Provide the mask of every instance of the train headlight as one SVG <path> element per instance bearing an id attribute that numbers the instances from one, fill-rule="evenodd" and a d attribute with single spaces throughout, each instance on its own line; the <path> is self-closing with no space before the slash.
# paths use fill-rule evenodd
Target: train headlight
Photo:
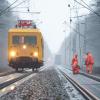
<path id="1" fill-rule="evenodd" d="M 16 52 L 15 51 L 11 51 L 10 54 L 11 57 L 15 57 L 16 56 Z"/>
<path id="2" fill-rule="evenodd" d="M 38 52 L 34 52 L 34 57 L 38 57 Z"/>
<path id="3" fill-rule="evenodd" d="M 23 45 L 23 49 L 26 49 L 27 46 L 25 45 Z"/>

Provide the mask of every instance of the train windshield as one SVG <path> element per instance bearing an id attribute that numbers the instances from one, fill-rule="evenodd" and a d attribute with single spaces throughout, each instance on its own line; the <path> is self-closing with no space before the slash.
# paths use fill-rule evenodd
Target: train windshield
<path id="1" fill-rule="evenodd" d="M 13 36 L 12 39 L 12 43 L 15 44 L 25 44 L 36 45 L 37 41 L 37 40 L 36 36 Z"/>

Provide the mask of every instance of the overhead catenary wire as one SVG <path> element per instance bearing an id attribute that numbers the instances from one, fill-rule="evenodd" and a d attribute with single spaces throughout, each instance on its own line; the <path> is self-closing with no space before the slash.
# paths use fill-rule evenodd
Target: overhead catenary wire
<path id="1" fill-rule="evenodd" d="M 86 8 L 95 14 L 95 15 L 97 15 L 98 17 L 100 17 L 100 14 L 95 11 L 85 2 L 83 0 L 81 0 L 86 6 L 84 6 Z M 92 42 L 92 45 L 97 47 L 100 46 L 100 45 L 95 45 L 95 44 L 93 44 L 94 42 L 91 41 L 91 39 L 85 39 L 87 43 L 88 42 L 90 44 L 90 42 Z M 76 1 L 79 4 L 83 6 L 84 5 L 77 1 L 77 0 L 73 0 Z M 86 7 L 86 6 L 88 6 Z M 88 8 L 87 7 L 88 7 Z M 90 40 L 90 41 L 89 41 Z"/>
<path id="2" fill-rule="evenodd" d="M 23 4 L 23 3 L 25 3 L 26 1 L 28 1 L 28 0 L 25 0 L 21 2 L 20 3 L 10 9 L 13 9 Z M 30 0 L 29 0 L 30 1 Z M 27 8 L 28 8 L 28 7 Z"/>
<path id="3" fill-rule="evenodd" d="M 15 1 L 10 5 L 6 8 L 4 10 L 0 11 L 0 16 L 7 10 L 17 2 L 19 1 L 17 0 Z"/>
<path id="4" fill-rule="evenodd" d="M 100 46 L 100 45 L 97 45 L 93 44 L 94 42 L 90 39 L 86 39 L 88 38 L 85 39 L 87 43 L 94 47 L 96 47 L 96 48 Z M 84 38 L 85 38 L 85 36 L 79 32 L 74 28 L 71 26 L 71 28 L 75 33 L 79 35 L 79 33 L 81 37 Z M 68 24 L 67 26 L 70 28 L 70 26 Z M 91 43 L 91 42 L 92 42 L 92 43 Z"/>
<path id="5" fill-rule="evenodd" d="M 80 5 L 84 7 L 99 17 L 100 17 L 99 13 L 96 12 L 89 7 L 88 7 L 81 3 L 76 0 L 73 0 L 76 2 Z"/>
<path id="6" fill-rule="evenodd" d="M 82 17 L 90 15 L 93 16 L 95 14 L 83 14 L 85 15 L 74 16 L 70 17 L 73 18 Z"/>
<path id="7" fill-rule="evenodd" d="M 13 12 L 18 13 L 16 12 L 21 13 L 31 13 L 32 14 L 33 13 L 40 14 L 40 12 L 30 12 L 18 11 L 7 11 L 9 12 Z"/>
<path id="8" fill-rule="evenodd" d="M 95 48 L 100 47 L 100 45 L 95 44 L 95 42 L 94 42 L 90 39 L 86 38 L 85 35 L 81 34 L 79 31 L 74 28 L 71 27 L 72 30 L 77 34 L 81 36 L 83 39 L 84 37 L 85 43 L 87 43 L 88 47 L 89 46 L 93 48 Z M 87 9 L 91 12 L 93 13 L 91 13 L 84 16 L 90 15 L 95 15 L 99 17 L 100 17 L 100 14 L 92 9 L 90 6 L 85 3 L 84 4 L 79 2 L 76 0 L 74 0 L 74 1 L 83 7 Z M 82 17 L 85 15 L 81 16 L 83 15 L 79 16 L 80 15 L 73 17 L 70 18 L 77 18 Z M 70 29 L 70 26 L 68 26 L 69 27 Z M 75 9 L 77 9 L 76 7 Z M 83 2 L 84 2 L 84 1 L 83 0 Z M 85 44 L 85 45 L 86 45 L 86 44 Z"/>
<path id="9" fill-rule="evenodd" d="M 87 3 L 82 0 L 81 0 L 86 6 L 90 8 L 93 12 L 99 16 L 100 16 L 100 14 L 93 10 Z"/>
<path id="10" fill-rule="evenodd" d="M 1 16 L 6 13 L 8 12 L 5 12 L 9 10 L 10 7 L 10 11 L 11 10 L 21 5 L 28 0 L 25 0 L 16 5 L 17 6 L 11 7 L 12 6 L 19 0 L 16 0 L 16 2 L 14 2 L 9 6 L 0 12 L 0 16 Z"/>
<path id="11" fill-rule="evenodd" d="M 81 0 L 82 2 L 94 12 L 95 12 L 94 9 L 90 8 L 92 7 L 90 6 L 83 0 Z M 97 12 L 96 11 L 96 13 L 97 13 Z"/>
<path id="12" fill-rule="evenodd" d="M 35 13 L 35 14 L 40 14 L 40 12 L 30 12 L 30 11 L 26 12 L 25 11 L 8 11 L 8 12 L 29 13 L 31 14 Z M 28 1 L 28 0 L 25 0 L 16 5 L 17 5 L 11 8 L 11 10 L 13 10 L 14 8 L 16 8 L 21 5 L 21 4 L 25 2 Z M 27 6 L 26 8 L 28 8 Z M 30 0 L 29 0 L 30 1 Z"/>

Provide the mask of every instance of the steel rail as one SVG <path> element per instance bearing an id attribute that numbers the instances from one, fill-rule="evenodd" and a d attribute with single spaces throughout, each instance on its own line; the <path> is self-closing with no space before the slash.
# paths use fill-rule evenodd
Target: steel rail
<path id="1" fill-rule="evenodd" d="M 27 73 L 16 78 L 5 82 L 0 84 L 0 89 L 2 89 L 18 81 L 34 73 L 32 72 L 28 73 L 30 72 Z"/>
<path id="2" fill-rule="evenodd" d="M 85 88 L 73 79 L 66 74 L 62 71 L 59 69 L 59 70 L 68 81 L 81 93 L 86 100 L 99 100 L 99 98 L 97 97 Z"/>
<path id="3" fill-rule="evenodd" d="M 10 72 L 6 72 L 0 73 L 0 77 L 5 76 L 12 74 L 16 73 L 14 72 L 16 71 L 8 71 Z"/>
<path id="4" fill-rule="evenodd" d="M 100 82 L 100 78 L 97 76 L 90 74 L 85 73 L 81 71 L 79 74 L 87 77 L 96 81 Z M 67 68 L 65 69 L 67 69 L 71 71 L 73 71 L 71 69 Z"/>
<path id="5" fill-rule="evenodd" d="M 80 74 L 87 77 L 96 81 L 100 82 L 100 78 L 97 76 L 85 73 L 84 72 L 80 72 Z"/>
<path id="6" fill-rule="evenodd" d="M 16 78 L 5 82 L 0 84 L 0 90 L 16 82 L 34 73 L 32 72 L 28 72 Z M 45 67 L 44 67 L 40 68 L 39 72 L 40 71 L 44 70 L 45 69 L 47 68 Z M 34 71 L 35 73 L 38 72 L 38 71 Z"/>

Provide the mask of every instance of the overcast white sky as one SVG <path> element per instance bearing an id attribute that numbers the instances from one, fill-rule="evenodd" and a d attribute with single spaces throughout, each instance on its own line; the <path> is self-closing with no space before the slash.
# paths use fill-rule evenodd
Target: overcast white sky
<path id="1" fill-rule="evenodd" d="M 58 51 L 65 37 L 65 35 L 64 31 L 66 27 L 66 38 L 69 34 L 69 27 L 66 26 L 62 23 L 66 20 L 67 21 L 67 25 L 69 25 L 69 9 L 68 7 L 69 1 L 75 1 L 73 0 L 27 0 L 25 1 L 29 1 L 29 3 L 28 2 L 24 3 L 19 7 L 27 7 L 29 5 L 29 8 L 31 12 L 36 11 L 36 12 L 38 11 L 41 13 L 39 14 L 31 14 L 15 13 L 23 19 L 35 19 L 35 20 L 38 24 L 38 26 L 43 34 L 45 40 L 46 40 L 49 47 L 52 52 L 55 53 Z M 16 11 L 27 11 L 27 9 L 26 8 L 22 9 L 22 8 L 20 9 L 16 8 L 18 9 L 13 9 L 14 11 L 18 10 Z M 86 10 L 85 9 L 80 12 L 83 14 L 87 12 L 87 10 Z M 25 0 L 19 0 L 18 1 L 15 5 L 23 1 Z M 15 1 L 16 0 L 7 0 L 11 3 Z M 91 1 L 89 0 L 84 0 L 87 1 Z M 71 14 L 74 15 L 74 14 L 75 13 Z M 42 20 L 42 24 L 41 22 Z"/>

